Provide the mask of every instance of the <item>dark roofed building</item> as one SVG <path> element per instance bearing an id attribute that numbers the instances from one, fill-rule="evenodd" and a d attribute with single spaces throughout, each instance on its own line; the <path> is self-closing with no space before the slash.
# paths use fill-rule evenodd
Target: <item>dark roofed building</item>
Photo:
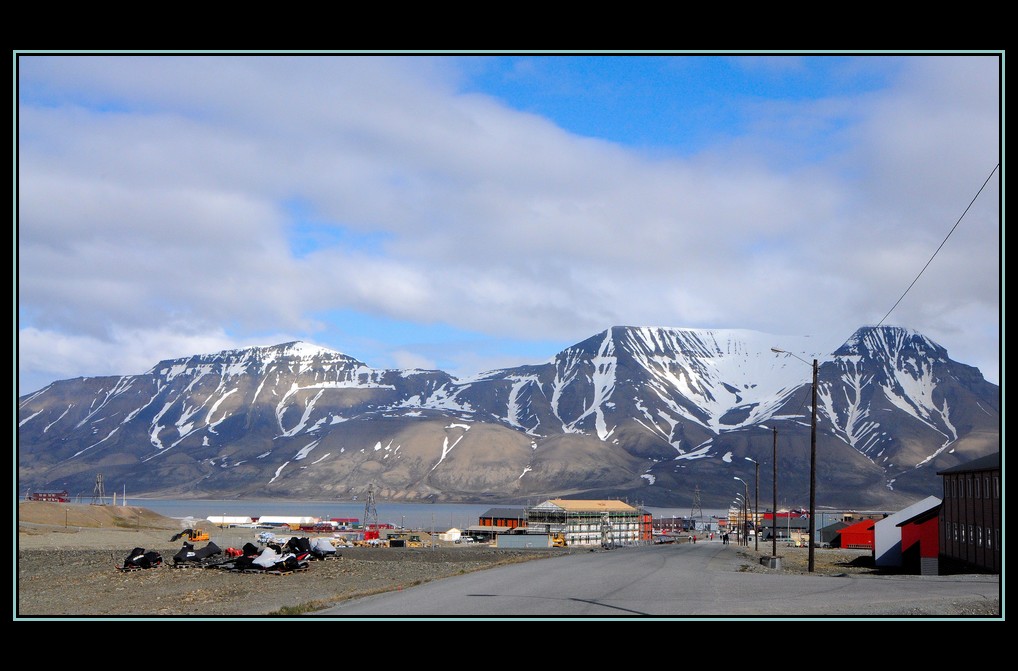
<path id="1" fill-rule="evenodd" d="M 942 563 L 962 570 L 973 569 L 994 573 L 1001 573 L 1001 530 L 1002 512 L 1000 451 L 938 472 L 943 478 L 943 503 L 939 520 L 939 552 Z"/>
<path id="2" fill-rule="evenodd" d="M 527 512 L 525 508 L 505 507 L 500 507 L 496 508 L 491 508 L 481 515 L 479 519 L 479 525 L 486 527 L 500 527 L 510 529 L 527 526 Z"/>

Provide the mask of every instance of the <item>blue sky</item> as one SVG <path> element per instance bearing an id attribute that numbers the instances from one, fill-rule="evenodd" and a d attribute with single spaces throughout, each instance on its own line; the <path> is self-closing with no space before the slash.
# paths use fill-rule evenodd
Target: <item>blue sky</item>
<path id="1" fill-rule="evenodd" d="M 614 325 L 737 328 L 815 338 L 821 351 L 833 350 L 860 326 L 879 323 L 929 260 L 989 176 L 993 176 L 928 269 L 884 323 L 918 329 L 996 383 L 1000 383 L 1000 187 L 1002 55 L 994 54 L 893 55 L 427 55 L 116 55 L 17 54 L 17 355 L 19 395 L 67 377 L 142 373 L 161 359 L 300 339 L 344 352 L 374 367 L 442 368 L 458 376 L 549 359 L 559 350 Z"/>

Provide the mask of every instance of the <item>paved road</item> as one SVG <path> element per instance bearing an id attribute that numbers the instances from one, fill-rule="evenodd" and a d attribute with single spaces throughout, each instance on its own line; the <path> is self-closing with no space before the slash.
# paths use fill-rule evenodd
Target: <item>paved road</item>
<path id="1" fill-rule="evenodd" d="M 392 617 L 533 618 L 549 617 L 604 618 L 654 617 L 673 618 L 706 616 L 751 617 L 858 617 L 944 614 L 945 605 L 1000 599 L 999 576 L 979 575 L 947 576 L 831 576 L 744 572 L 745 561 L 733 547 L 717 543 L 648 546 L 566 555 L 486 570 L 429 583 L 414 588 L 350 601 L 317 613 L 321 616 L 351 618 Z"/>

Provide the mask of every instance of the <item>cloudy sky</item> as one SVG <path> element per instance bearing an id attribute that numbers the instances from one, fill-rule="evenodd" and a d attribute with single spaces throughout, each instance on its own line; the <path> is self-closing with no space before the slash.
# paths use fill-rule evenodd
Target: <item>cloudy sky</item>
<path id="1" fill-rule="evenodd" d="M 917 329 L 999 385 L 1001 310 L 1001 55 L 510 55 L 116 55 L 22 53 L 17 55 L 16 257 L 18 392 L 24 394 L 66 377 L 143 373 L 162 359 L 300 339 L 344 352 L 372 366 L 441 368 L 459 376 L 548 359 L 561 349 L 614 325 L 736 328 L 816 338 L 817 351 L 832 351 L 861 326 L 881 323 Z"/>

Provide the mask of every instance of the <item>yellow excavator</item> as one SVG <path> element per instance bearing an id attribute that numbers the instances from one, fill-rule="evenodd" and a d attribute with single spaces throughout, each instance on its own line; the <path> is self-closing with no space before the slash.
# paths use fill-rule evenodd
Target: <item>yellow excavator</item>
<path id="1" fill-rule="evenodd" d="M 551 537 L 552 547 L 567 547 L 566 539 L 564 533 L 559 532 L 550 534 Z"/>
<path id="2" fill-rule="evenodd" d="M 209 534 L 203 530 L 199 529 L 194 529 L 188 528 L 173 536 L 170 540 L 172 542 L 183 538 L 184 539 L 189 542 L 193 542 L 206 541 L 210 540 Z"/>

